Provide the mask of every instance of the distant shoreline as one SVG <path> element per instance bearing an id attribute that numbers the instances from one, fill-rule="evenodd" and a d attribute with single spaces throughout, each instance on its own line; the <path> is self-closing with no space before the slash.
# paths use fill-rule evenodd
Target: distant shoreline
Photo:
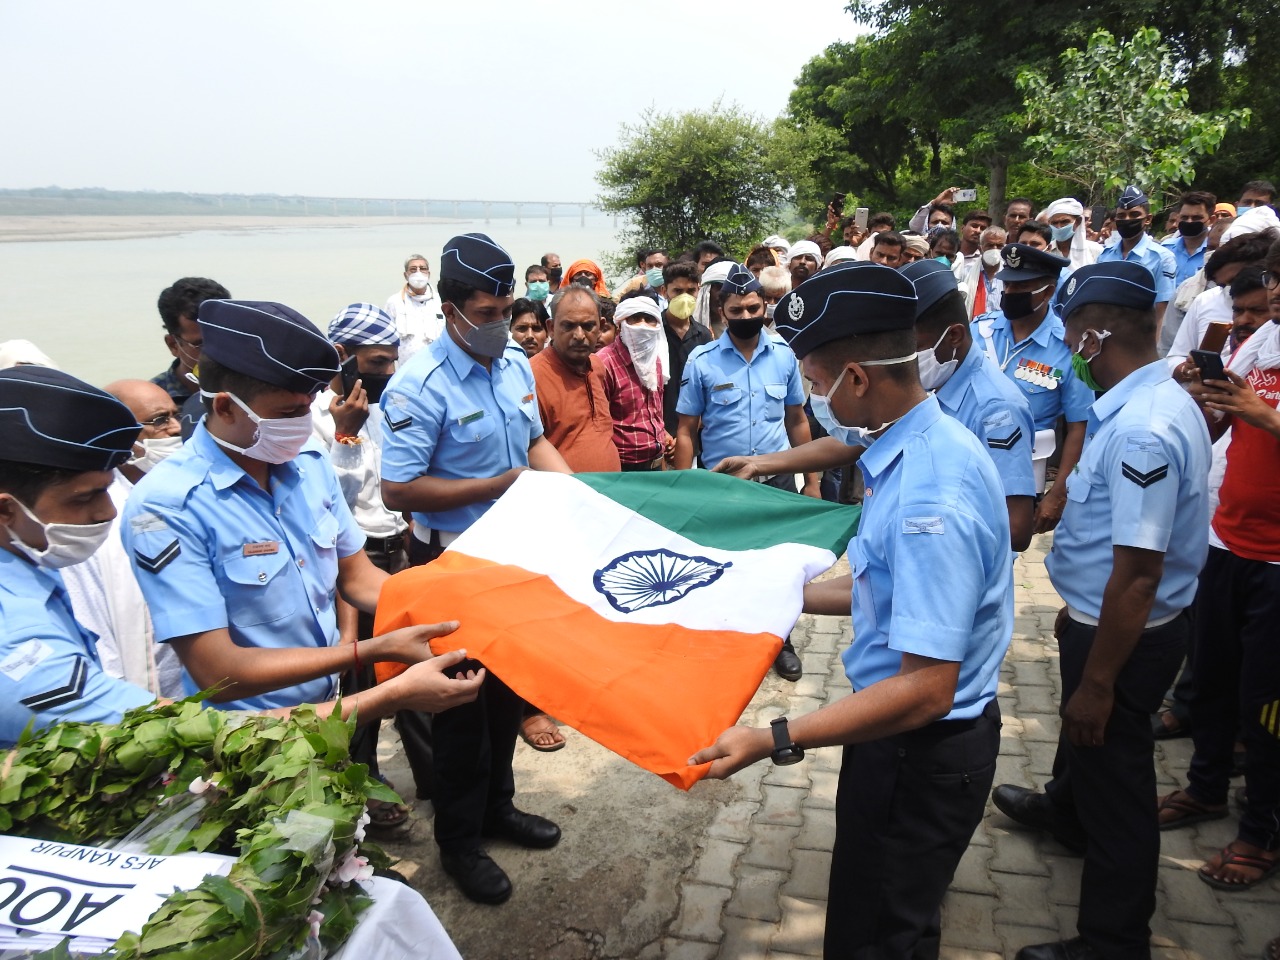
<path id="1" fill-rule="evenodd" d="M 318 228 L 357 228 L 471 222 L 452 218 L 371 216 L 367 217 L 317 216 L 275 216 L 95 215 L 0 215 L 0 243 L 104 240 L 150 238 L 173 236 L 201 231 L 250 232 Z"/>

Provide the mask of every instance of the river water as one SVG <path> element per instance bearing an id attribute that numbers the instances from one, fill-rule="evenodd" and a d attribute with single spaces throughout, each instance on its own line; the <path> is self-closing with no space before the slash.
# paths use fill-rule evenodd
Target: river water
<path id="1" fill-rule="evenodd" d="M 504 220 L 347 227 L 309 227 L 232 231 L 199 230 L 168 237 L 0 243 L 0 341 L 21 337 L 33 341 L 63 369 L 98 386 L 125 377 L 151 378 L 172 360 L 163 343 L 163 330 L 155 305 L 159 292 L 181 276 L 208 276 L 223 284 L 237 299 L 276 300 L 299 310 L 324 330 L 335 313 L 349 302 L 368 301 L 380 305 L 403 284 L 403 261 L 413 253 L 426 255 L 436 278 L 441 248 L 450 237 L 463 232 L 484 231 L 511 253 L 517 265 L 517 295 L 523 291 L 523 270 L 549 250 L 560 254 L 565 267 L 580 256 L 595 259 L 618 249 L 612 217 L 588 215 L 583 226 L 576 214 L 554 223 Z"/>

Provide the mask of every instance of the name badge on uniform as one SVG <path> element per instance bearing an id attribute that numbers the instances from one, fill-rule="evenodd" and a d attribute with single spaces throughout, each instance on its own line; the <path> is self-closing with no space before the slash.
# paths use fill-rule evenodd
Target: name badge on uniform
<path id="1" fill-rule="evenodd" d="M 726 390 L 731 389 L 735 386 L 732 382 L 728 382 L 713 386 L 712 390 L 713 392 Z"/>
<path id="2" fill-rule="evenodd" d="M 279 552 L 279 541 L 262 541 L 264 542 L 247 543 L 242 546 L 242 555 L 246 557 L 268 555 L 272 555 Z"/>
<path id="3" fill-rule="evenodd" d="M 475 422 L 481 419 L 485 416 L 485 410 L 480 410 L 457 419 L 457 424 L 460 426 L 465 426 Z"/>

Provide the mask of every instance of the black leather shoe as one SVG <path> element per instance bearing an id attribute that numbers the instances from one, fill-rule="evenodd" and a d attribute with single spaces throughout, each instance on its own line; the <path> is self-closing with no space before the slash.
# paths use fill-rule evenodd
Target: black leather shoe
<path id="1" fill-rule="evenodd" d="M 547 849 L 555 846 L 561 838 L 560 828 L 549 819 L 512 808 L 511 810 L 485 825 L 483 835 L 507 840 L 521 846 L 536 849 Z"/>
<path id="2" fill-rule="evenodd" d="M 471 900 L 479 903 L 495 905 L 503 903 L 511 896 L 512 886 L 505 872 L 481 848 L 455 853 L 440 852 L 441 863 L 446 873 L 456 882 L 463 893 Z"/>
<path id="3" fill-rule="evenodd" d="M 784 642 L 782 649 L 775 659 L 774 668 L 778 675 L 785 680 L 792 682 L 798 681 L 803 674 L 802 664 L 789 639 Z"/>
<path id="4" fill-rule="evenodd" d="M 992 793 L 993 804 L 1004 814 L 1019 824 L 1048 833 L 1058 842 L 1078 856 L 1085 852 L 1085 839 L 1064 828 L 1055 817 L 1048 798 L 1043 793 L 1014 785 L 1004 784 L 995 787 Z"/>
<path id="5" fill-rule="evenodd" d="M 1102 960 L 1102 955 L 1080 937 L 1066 941 L 1047 943 L 1023 947 L 1016 955 L 1015 960 Z"/>

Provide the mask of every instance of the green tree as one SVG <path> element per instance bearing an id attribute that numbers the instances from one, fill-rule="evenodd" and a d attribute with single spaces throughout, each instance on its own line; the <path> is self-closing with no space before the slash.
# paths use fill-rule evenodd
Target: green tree
<path id="1" fill-rule="evenodd" d="M 1215 114 L 1192 112 L 1183 68 L 1158 31 L 1150 27 L 1139 29 L 1129 41 L 1118 42 L 1108 30 L 1095 30 L 1084 50 L 1072 47 L 1061 53 L 1062 79 L 1054 82 L 1042 71 L 1031 69 L 1020 72 L 1017 83 L 1025 98 L 1026 123 L 1040 130 L 1027 141 L 1042 168 L 1087 190 L 1089 202 L 1099 202 L 1130 182 L 1175 193 L 1193 181 L 1198 159 L 1214 152 L 1231 129 L 1247 126 L 1250 114 L 1248 107 Z"/>
<path id="2" fill-rule="evenodd" d="M 638 124 L 622 124 L 618 145 L 598 153 L 602 166 L 596 177 L 603 190 L 598 201 L 605 211 L 628 215 L 629 225 L 619 237 L 629 246 L 652 245 L 675 251 L 687 249 L 703 239 L 711 239 L 728 248 L 743 249 L 764 235 L 788 195 L 771 160 L 771 130 L 765 123 L 734 105 L 726 108 L 718 101 L 707 110 L 673 114 L 647 110 Z"/>

